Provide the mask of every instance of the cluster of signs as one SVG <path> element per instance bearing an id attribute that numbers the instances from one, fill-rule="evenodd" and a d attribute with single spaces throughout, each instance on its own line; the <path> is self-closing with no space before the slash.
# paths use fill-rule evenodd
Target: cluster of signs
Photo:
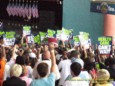
<path id="1" fill-rule="evenodd" d="M 90 8 L 91 12 L 94 12 L 108 14 L 114 14 L 115 16 L 115 0 L 92 0 L 91 3 L 91 7 Z"/>
<path id="2" fill-rule="evenodd" d="M 58 40 L 62 40 L 65 41 L 69 40 L 72 34 L 72 31 L 74 30 L 68 30 L 64 28 L 61 30 L 57 30 L 57 31 L 50 29 L 47 30 L 47 32 L 40 32 L 36 35 L 32 35 L 29 27 L 27 26 L 26 25 L 23 29 L 24 37 L 26 35 L 28 43 L 36 43 L 41 44 L 39 43 L 46 44 L 48 43 L 48 39 L 49 41 L 52 37 L 53 40 L 52 41 L 56 39 Z"/>
<path id="3" fill-rule="evenodd" d="M 24 26 L 23 29 L 23 35 L 26 36 L 27 42 L 27 43 L 32 44 L 30 43 L 45 44 L 50 43 L 47 41 L 51 41 L 58 42 L 55 40 L 61 40 L 66 41 L 71 39 L 74 40 L 74 45 L 76 46 L 83 45 L 85 49 L 88 49 L 91 45 L 91 40 L 89 36 L 89 33 L 85 32 L 79 32 L 79 35 L 75 36 L 72 35 L 73 31 L 72 29 L 68 30 L 69 29 L 62 28 L 62 30 L 57 30 L 57 31 L 49 29 L 48 28 L 47 32 L 40 32 L 36 35 L 31 34 L 31 27 L 29 26 Z M 98 47 L 100 54 L 110 54 L 110 53 L 112 46 L 112 37 L 108 36 L 104 36 L 102 37 L 98 37 Z M 4 45 L 9 46 L 10 46 L 14 45 L 15 41 L 15 35 L 16 33 L 12 31 L 10 32 L 8 32 L 0 31 L 0 36 L 4 35 L 3 36 L 4 41 Z"/>
<path id="4" fill-rule="evenodd" d="M 88 49 L 91 45 L 91 40 L 89 36 L 89 33 L 83 32 L 79 32 L 79 35 L 75 36 L 73 36 L 74 44 L 74 45 L 79 46 L 79 45 L 83 45 L 85 49 Z"/>

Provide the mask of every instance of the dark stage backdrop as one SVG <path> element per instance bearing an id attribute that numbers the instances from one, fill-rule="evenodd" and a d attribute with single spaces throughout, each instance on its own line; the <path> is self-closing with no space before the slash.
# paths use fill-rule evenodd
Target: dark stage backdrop
<path id="1" fill-rule="evenodd" d="M 9 16 L 6 10 L 6 8 L 9 2 L 9 0 L 0 0 L 0 21 L 4 22 L 3 26 L 3 30 L 6 31 L 13 31 L 11 30 L 18 32 L 16 33 L 20 33 L 22 32 L 22 28 L 24 25 L 28 25 L 32 27 L 32 32 L 34 33 L 38 33 L 38 31 L 47 31 L 48 28 L 56 30 L 57 29 L 61 29 L 62 27 L 62 17 L 63 1 L 61 0 L 62 1 L 58 0 L 30 0 L 16 0 L 19 1 L 23 2 L 24 1 L 25 6 L 27 2 L 28 1 L 28 3 L 33 3 L 35 1 L 37 3 L 39 12 L 39 18 L 35 19 L 37 18 L 33 18 L 29 20 L 25 18 L 15 17 L 17 16 L 12 17 L 14 16 Z M 15 0 L 10 0 L 10 1 L 15 3 L 17 1 Z"/>

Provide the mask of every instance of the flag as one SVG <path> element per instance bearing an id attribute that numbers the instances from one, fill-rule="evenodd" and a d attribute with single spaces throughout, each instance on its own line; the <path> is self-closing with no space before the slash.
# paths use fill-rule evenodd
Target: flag
<path id="1" fill-rule="evenodd" d="M 11 8 L 10 10 L 11 6 L 11 4 L 10 1 L 6 9 L 9 16 L 11 16 Z"/>
<path id="2" fill-rule="evenodd" d="M 27 2 L 25 7 L 25 9 L 24 7 L 26 17 L 30 16 L 29 15 L 28 4 Z"/>
<path id="3" fill-rule="evenodd" d="M 39 16 L 38 11 L 38 7 L 36 3 L 35 10 L 35 17 L 38 18 Z"/>
<path id="4" fill-rule="evenodd" d="M 32 15 L 34 19 L 36 17 L 35 12 L 35 2 L 32 7 Z"/>
<path id="5" fill-rule="evenodd" d="M 32 13 L 31 4 L 29 4 L 29 16 L 31 19 Z"/>

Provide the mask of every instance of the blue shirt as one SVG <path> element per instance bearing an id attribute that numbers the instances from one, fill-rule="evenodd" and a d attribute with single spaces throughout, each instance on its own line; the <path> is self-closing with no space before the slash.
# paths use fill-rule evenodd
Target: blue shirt
<path id="1" fill-rule="evenodd" d="M 55 74 L 53 73 L 49 73 L 51 74 L 47 77 L 35 80 L 32 81 L 31 86 L 55 86 Z"/>

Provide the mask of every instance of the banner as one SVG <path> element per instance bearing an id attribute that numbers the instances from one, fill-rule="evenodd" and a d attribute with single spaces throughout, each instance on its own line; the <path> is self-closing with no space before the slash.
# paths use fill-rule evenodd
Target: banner
<path id="1" fill-rule="evenodd" d="M 94 12 L 108 14 L 114 14 L 115 16 L 115 0 L 94 0 L 96 1 L 92 0 L 91 3 L 91 7 L 90 8 L 91 12 Z"/>
<path id="2" fill-rule="evenodd" d="M 15 42 L 15 32 L 6 32 L 6 33 L 3 38 L 4 40 L 4 45 L 9 46 L 13 46 Z"/>
<path id="3" fill-rule="evenodd" d="M 29 26 L 24 26 L 23 29 L 23 36 L 30 35 L 31 33 L 31 27 Z"/>
<path id="4" fill-rule="evenodd" d="M 112 37 L 106 36 L 108 37 L 103 36 L 105 37 L 99 37 L 98 40 L 98 47 L 100 54 L 110 54 L 110 53 L 112 46 Z"/>
<path id="5" fill-rule="evenodd" d="M 75 46 L 79 46 L 80 45 L 80 41 L 78 36 L 73 36 L 74 44 Z"/>

